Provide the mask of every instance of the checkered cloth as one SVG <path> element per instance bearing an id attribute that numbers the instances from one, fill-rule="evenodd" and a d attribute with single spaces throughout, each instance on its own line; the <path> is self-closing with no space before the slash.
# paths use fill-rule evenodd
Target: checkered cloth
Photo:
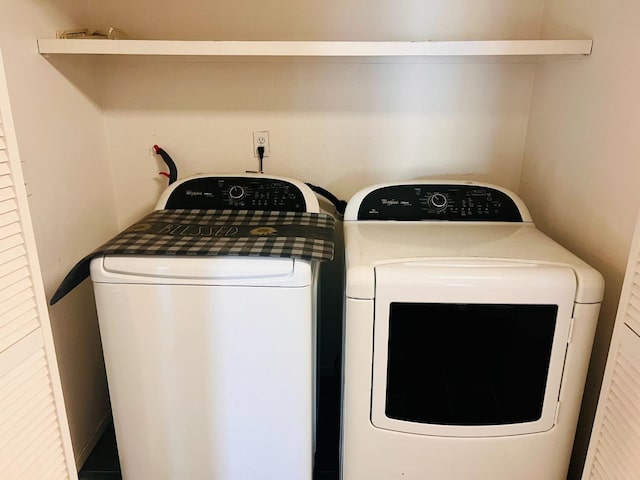
<path id="1" fill-rule="evenodd" d="M 229 256 L 272 257 L 284 257 L 320 261 L 327 261 L 333 258 L 334 246 L 333 241 L 334 219 L 331 215 L 301 212 L 230 210 L 196 210 L 177 209 L 155 211 L 138 221 L 78 262 L 65 278 L 51 299 L 51 306 L 89 276 L 89 265 L 92 258 L 107 255 Z"/>

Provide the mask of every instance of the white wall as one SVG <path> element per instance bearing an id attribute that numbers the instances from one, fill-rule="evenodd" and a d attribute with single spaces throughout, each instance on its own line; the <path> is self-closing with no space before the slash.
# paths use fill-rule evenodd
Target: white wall
<path id="1" fill-rule="evenodd" d="M 84 1 L 59 1 L 15 0 L 2 2 L 0 9 L 0 46 L 3 51 L 14 120 L 22 159 L 25 163 L 31 195 L 29 199 L 46 293 L 49 298 L 70 267 L 83 255 L 108 238 L 115 230 L 114 201 L 101 112 L 95 101 L 96 76 L 93 68 L 80 62 L 58 61 L 57 66 L 64 70 L 64 76 L 37 53 L 36 38 L 53 36 L 58 28 L 84 22 L 87 14 Z M 76 459 L 82 460 L 83 450 L 88 444 L 100 422 L 110 412 L 92 292 L 87 284 L 50 309 L 52 326 Z"/>
<path id="2" fill-rule="evenodd" d="M 586 37 L 594 40 L 593 53 L 589 58 L 578 62 L 544 64 L 539 66 L 536 76 L 520 191 L 538 226 L 589 262 L 605 275 L 606 293 L 595 343 L 570 478 L 579 478 L 589 436 L 628 253 L 640 200 L 640 136 L 636 133 L 640 120 L 640 67 L 637 37 L 640 4 L 627 0 L 581 2 L 577 0 L 555 0 L 547 2 L 543 33 L 546 38 Z"/>

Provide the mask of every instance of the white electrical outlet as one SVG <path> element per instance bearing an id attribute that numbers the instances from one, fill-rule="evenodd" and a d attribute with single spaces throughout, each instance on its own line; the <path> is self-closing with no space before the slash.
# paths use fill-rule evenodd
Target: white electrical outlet
<path id="1" fill-rule="evenodd" d="M 270 152 L 269 135 L 269 131 L 257 131 L 253 133 L 253 149 L 254 157 L 258 157 L 258 147 L 264 147 L 264 157 L 268 157 Z"/>

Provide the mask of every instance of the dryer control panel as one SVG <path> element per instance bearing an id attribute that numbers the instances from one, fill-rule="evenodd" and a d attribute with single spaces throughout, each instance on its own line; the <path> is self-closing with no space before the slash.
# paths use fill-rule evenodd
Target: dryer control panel
<path id="1" fill-rule="evenodd" d="M 163 208 L 170 209 L 213 209 L 287 211 L 302 212 L 308 211 L 303 192 L 296 185 L 280 179 L 252 177 L 219 177 L 211 176 L 191 179 L 179 184 L 171 193 Z"/>
<path id="2" fill-rule="evenodd" d="M 520 210 L 512 198 L 504 192 L 487 186 L 470 184 L 403 184 L 380 187 L 370 192 L 362 199 L 358 209 L 357 220 L 389 220 L 408 221 L 431 220 L 456 221 L 480 221 L 523 222 Z"/>

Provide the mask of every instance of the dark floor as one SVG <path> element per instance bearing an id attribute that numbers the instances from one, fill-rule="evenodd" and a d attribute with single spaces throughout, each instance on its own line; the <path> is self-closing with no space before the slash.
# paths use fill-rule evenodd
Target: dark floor
<path id="1" fill-rule="evenodd" d="M 79 480 L 112 480 L 121 479 L 119 462 L 116 445 L 114 429 L 112 424 L 110 424 L 83 466 L 82 470 L 79 473 Z"/>
<path id="2" fill-rule="evenodd" d="M 320 378 L 319 387 L 320 394 L 317 427 L 317 443 L 314 472 L 314 480 L 338 480 L 339 407 L 340 403 L 340 381 L 338 376 L 326 376 Z M 90 455 L 79 474 L 79 480 L 120 480 L 121 478 L 114 431 L 111 424 L 107 429 Z"/>

